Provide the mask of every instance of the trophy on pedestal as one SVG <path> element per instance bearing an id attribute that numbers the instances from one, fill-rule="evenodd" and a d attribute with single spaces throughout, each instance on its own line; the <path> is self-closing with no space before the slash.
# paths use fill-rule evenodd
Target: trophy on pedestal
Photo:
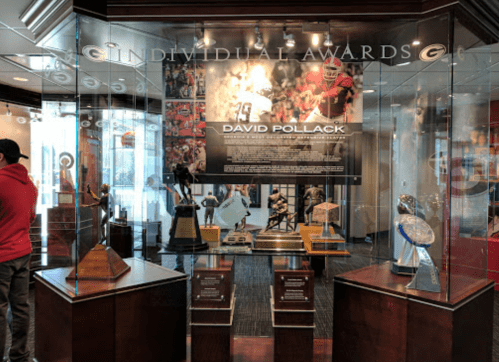
<path id="1" fill-rule="evenodd" d="M 202 240 L 196 211 L 201 208 L 194 201 L 190 185 L 196 178 L 191 173 L 188 168 L 182 161 L 174 166 L 173 170 L 175 182 L 179 184 L 182 197 L 180 204 L 175 207 L 175 214 L 173 223 L 170 232 L 170 240 L 167 249 L 171 251 L 185 252 L 205 250 L 208 249 L 208 244 Z"/>
<path id="2" fill-rule="evenodd" d="M 392 273 L 400 275 L 413 275 L 417 270 L 419 262 L 416 246 L 408 242 L 404 241 L 398 260 L 392 264 Z M 425 221 L 425 214 L 421 205 L 413 196 L 406 194 L 401 194 L 398 200 L 397 209 L 400 215 L 415 215 Z"/>
<path id="3" fill-rule="evenodd" d="M 430 226 L 422 219 L 416 216 L 408 214 L 397 215 L 394 221 L 395 226 L 400 235 L 411 245 L 415 247 L 419 261 L 417 271 L 412 281 L 407 286 L 407 288 L 427 291 L 432 292 L 441 292 L 440 279 L 438 271 L 426 249 L 429 248 L 435 239 L 434 233 Z"/>
<path id="4" fill-rule="evenodd" d="M 322 234 L 317 234 L 311 233 L 310 238 L 312 245 L 312 250 L 345 250 L 345 240 L 340 236 L 334 233 L 334 229 L 328 225 L 332 222 L 339 220 L 339 206 L 335 204 L 327 202 L 324 202 L 314 207 L 312 220 L 314 221 L 322 223 Z"/>
<path id="5" fill-rule="evenodd" d="M 265 230 L 259 233 L 258 234 L 255 241 L 255 250 L 273 250 L 277 251 L 284 250 L 294 250 L 303 251 L 303 242 L 300 235 L 295 232 L 295 228 L 291 223 L 298 213 L 289 213 L 287 199 L 279 192 L 277 188 L 273 188 L 273 192 L 268 199 L 268 205 L 270 206 L 271 210 Z M 270 230 L 278 226 L 285 221 L 285 226 L 284 230 Z"/>

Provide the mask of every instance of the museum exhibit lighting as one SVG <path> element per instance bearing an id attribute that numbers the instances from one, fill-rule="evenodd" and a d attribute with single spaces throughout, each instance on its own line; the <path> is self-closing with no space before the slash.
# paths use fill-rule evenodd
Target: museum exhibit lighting
<path id="1" fill-rule="evenodd" d="M 287 34 L 286 31 L 286 27 L 284 27 L 283 32 L 283 39 L 287 41 L 285 43 L 288 48 L 291 48 L 295 46 L 295 40 L 293 34 Z"/>
<path id="2" fill-rule="evenodd" d="M 195 36 L 194 38 L 195 48 L 198 49 L 207 48 L 215 44 L 216 42 L 215 40 L 208 37 L 205 34 L 204 28 L 202 28 L 201 31 L 201 35 L 199 38 Z"/>
<path id="3" fill-rule="evenodd" d="M 261 32 L 260 33 L 259 28 L 257 25 L 255 28 L 255 32 L 257 36 L 257 41 L 254 45 L 254 48 L 257 50 L 261 50 L 264 48 L 265 44 L 264 44 Z"/>
<path id="4" fill-rule="evenodd" d="M 324 46 L 328 47 L 333 46 L 333 42 L 331 38 L 331 34 L 330 33 L 326 33 L 324 42 L 323 43 Z"/>

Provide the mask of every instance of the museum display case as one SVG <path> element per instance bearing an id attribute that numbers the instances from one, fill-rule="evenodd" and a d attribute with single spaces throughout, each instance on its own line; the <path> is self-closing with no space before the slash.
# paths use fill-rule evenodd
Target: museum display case
<path id="1" fill-rule="evenodd" d="M 187 22 L 109 22 L 74 13 L 37 41 L 43 88 L 40 122 L 31 122 L 31 173 L 39 188 L 41 270 L 36 273 L 37 330 L 46 330 L 49 320 L 60 320 L 77 335 L 82 327 L 66 315 L 102 308 L 113 314 L 120 310 L 118 299 L 130 297 L 129 321 L 122 310 L 113 322 L 122 333 L 107 340 L 114 346 L 112 360 L 126 360 L 125 345 L 135 332 L 145 346 L 153 333 L 169 341 L 151 357 L 167 353 L 172 360 L 229 361 L 236 350 L 251 349 L 257 337 L 265 360 L 327 361 L 376 361 L 380 359 L 418 361 L 431 352 L 410 331 L 414 325 L 421 335 L 430 335 L 430 321 L 446 320 L 451 327 L 439 329 L 441 343 L 452 346 L 442 352 L 442 360 L 451 361 L 456 340 L 471 351 L 480 346 L 483 361 L 492 361 L 491 321 L 473 325 L 458 311 L 466 309 L 479 320 L 492 313 L 492 280 L 498 272 L 491 270 L 489 207 L 497 202 L 488 192 L 498 176 L 491 150 L 491 101 L 499 99 L 491 73 L 497 70 L 497 55 L 476 24 L 458 14 L 442 12 L 421 19 L 311 22 L 294 19 Z M 55 360 L 58 348 L 40 334 L 36 349 L 40 362 Z M 160 324 L 151 329 L 137 322 L 149 309 Z M 76 356 L 86 343 L 65 340 L 67 355 Z M 459 339 L 468 327 L 484 338 Z M 67 313 L 48 312 L 51 303 L 59 303 Z"/>

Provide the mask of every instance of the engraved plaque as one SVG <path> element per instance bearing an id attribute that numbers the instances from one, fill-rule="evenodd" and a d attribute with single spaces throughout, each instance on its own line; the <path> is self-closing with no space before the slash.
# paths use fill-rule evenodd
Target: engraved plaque
<path id="1" fill-rule="evenodd" d="M 189 217 L 179 217 L 177 223 L 177 227 L 175 231 L 175 238 L 196 238 L 196 231 L 194 222 L 193 218 Z"/>
<path id="2" fill-rule="evenodd" d="M 214 268 L 206 268 L 203 264 L 200 268 L 197 263 L 191 280 L 192 289 L 191 298 L 191 303 L 192 307 L 201 308 L 230 308 L 231 296 L 232 290 L 233 270 L 231 261 L 221 261 L 220 267 Z"/>
<path id="3" fill-rule="evenodd" d="M 302 270 L 287 270 L 280 265 L 274 264 L 274 289 L 275 295 L 274 297 L 276 309 L 301 310 L 312 310 L 314 307 L 314 272 L 308 268 L 308 262 L 304 262 Z"/>

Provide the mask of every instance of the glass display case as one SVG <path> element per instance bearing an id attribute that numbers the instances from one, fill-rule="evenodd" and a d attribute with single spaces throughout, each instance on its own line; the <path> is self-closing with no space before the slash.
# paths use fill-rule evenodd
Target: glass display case
<path id="1" fill-rule="evenodd" d="M 361 323 L 343 316 L 369 309 L 369 297 L 351 303 L 353 292 L 343 289 L 352 285 L 453 310 L 479 292 L 491 290 L 487 275 L 489 189 L 497 176 L 490 129 L 491 77 L 497 55 L 460 17 L 446 13 L 425 19 L 397 21 L 328 21 L 309 31 L 302 20 L 181 22 L 106 22 L 74 13 L 40 41 L 43 66 L 42 122 L 31 123 L 31 174 L 39 183 L 39 203 L 44 251 L 44 270 L 37 275 L 58 285 L 58 293 L 76 301 L 124 286 L 139 269 L 144 283 L 159 283 L 158 271 L 150 263 L 166 268 L 165 278 L 178 287 L 181 302 L 163 292 L 155 296 L 168 299 L 168 307 L 178 311 L 190 344 L 192 360 L 227 360 L 235 348 L 254 345 L 257 336 L 261 354 L 275 360 L 326 361 L 334 355 L 339 361 L 351 352 L 347 342 L 357 332 L 343 326 Z M 332 352 L 332 338 L 345 343 Z M 373 327 L 373 332 L 384 343 L 384 332 Z M 186 356 L 168 350 L 176 361 Z M 388 336 L 404 332 L 394 327 Z M 393 361 L 405 360 L 394 352 Z M 403 320 L 409 311 L 396 315 Z"/>

